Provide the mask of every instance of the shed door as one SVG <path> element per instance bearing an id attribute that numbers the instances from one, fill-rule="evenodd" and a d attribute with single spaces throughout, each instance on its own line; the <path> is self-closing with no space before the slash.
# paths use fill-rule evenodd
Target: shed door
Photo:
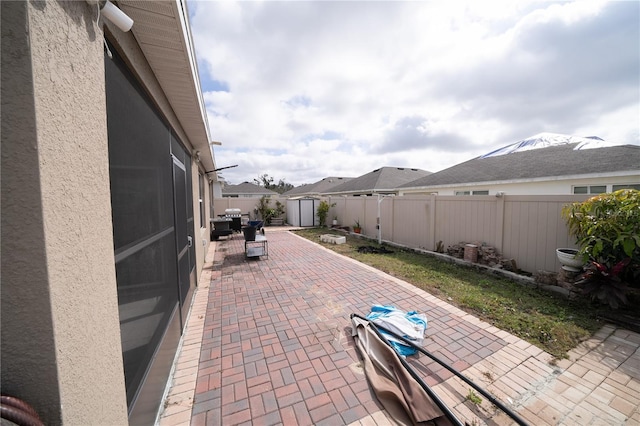
<path id="1" fill-rule="evenodd" d="M 314 204 L 314 200 L 310 199 L 299 199 L 300 205 L 300 226 L 305 227 L 310 227 L 314 226 L 315 218 Z"/>

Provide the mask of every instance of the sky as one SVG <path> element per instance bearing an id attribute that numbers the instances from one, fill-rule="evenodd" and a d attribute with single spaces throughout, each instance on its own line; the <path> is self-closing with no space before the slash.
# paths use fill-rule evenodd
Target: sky
<path id="1" fill-rule="evenodd" d="M 187 4 L 211 138 L 223 144 L 214 148 L 216 167 L 238 166 L 218 172 L 230 185 L 250 181 L 264 174 L 297 186 L 318 181 L 327 176 L 357 177 L 381 167 L 411 167 L 436 172 L 542 132 L 598 137 L 613 143 L 640 144 L 640 1 L 596 1 L 540 2 L 491 0 L 461 1 L 238 1 L 189 0 Z"/>

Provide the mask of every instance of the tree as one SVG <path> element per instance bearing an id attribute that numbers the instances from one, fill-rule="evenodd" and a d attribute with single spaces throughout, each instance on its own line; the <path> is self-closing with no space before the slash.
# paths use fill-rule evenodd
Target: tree
<path id="1" fill-rule="evenodd" d="M 254 183 L 259 186 L 262 186 L 270 190 L 274 180 L 274 179 L 267 174 L 264 174 L 254 179 Z"/>
<path id="2" fill-rule="evenodd" d="M 254 183 L 267 189 L 269 189 L 281 194 L 295 187 L 291 184 L 286 182 L 282 179 L 279 179 L 278 183 L 274 185 L 274 178 L 269 176 L 268 174 L 264 174 L 254 179 Z"/>
<path id="3" fill-rule="evenodd" d="M 294 185 L 291 184 L 286 182 L 282 179 L 281 178 L 275 188 L 270 188 L 281 194 L 294 188 Z"/>

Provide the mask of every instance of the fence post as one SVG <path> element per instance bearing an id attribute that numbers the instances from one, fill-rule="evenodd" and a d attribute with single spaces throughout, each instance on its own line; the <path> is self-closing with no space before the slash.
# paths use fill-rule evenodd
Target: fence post
<path id="1" fill-rule="evenodd" d="M 395 239 L 395 228 L 394 223 L 395 225 L 395 198 L 397 197 L 390 197 L 391 201 L 390 216 L 391 230 L 391 234 L 389 238 L 389 241 L 394 241 Z"/>
<path id="2" fill-rule="evenodd" d="M 362 228 L 361 232 L 365 235 L 366 235 L 365 230 L 365 228 L 367 220 L 367 197 L 365 196 L 361 196 L 362 202 L 361 207 L 361 211 L 363 215 L 363 219 L 361 224 Z"/>
<path id="3" fill-rule="evenodd" d="M 435 233 L 436 227 L 436 202 L 437 194 L 431 194 L 429 203 L 428 207 L 429 215 L 429 229 L 431 246 L 430 250 L 436 251 L 436 237 Z"/>
<path id="4" fill-rule="evenodd" d="M 505 194 L 496 199 L 496 235 L 495 240 L 496 248 L 500 254 L 503 254 L 503 249 L 504 225 L 504 214 L 505 198 Z"/>
<path id="5" fill-rule="evenodd" d="M 342 195 L 342 212 L 341 225 L 344 226 L 349 226 L 346 224 L 347 212 L 347 197 L 344 195 Z"/>

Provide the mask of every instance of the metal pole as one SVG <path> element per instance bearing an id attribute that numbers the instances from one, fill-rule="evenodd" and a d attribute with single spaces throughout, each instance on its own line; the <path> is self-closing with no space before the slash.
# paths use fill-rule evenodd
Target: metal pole
<path id="1" fill-rule="evenodd" d="M 417 374 L 413 368 L 400 356 L 395 353 L 395 349 L 392 348 L 398 359 L 403 366 L 422 388 L 448 419 L 456 426 L 465 426 L 455 415 L 451 410 L 431 388 Z M 387 346 L 391 347 L 391 346 L 387 338 L 378 330 L 378 326 L 371 321 L 367 320 L 372 329 L 375 333 Z M 352 314 L 351 317 L 363 318 L 356 314 Z"/>
<path id="2" fill-rule="evenodd" d="M 383 197 L 381 194 L 377 194 L 378 198 L 377 211 L 377 221 L 378 241 L 379 246 L 381 243 L 381 225 L 380 220 L 381 210 L 380 205 L 383 199 Z"/>

